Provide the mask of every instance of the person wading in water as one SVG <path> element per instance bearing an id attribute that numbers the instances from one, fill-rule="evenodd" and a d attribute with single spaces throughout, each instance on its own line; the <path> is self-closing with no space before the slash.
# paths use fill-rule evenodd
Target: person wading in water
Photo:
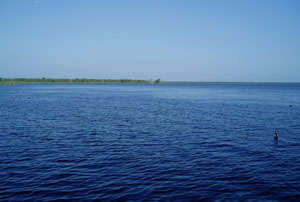
<path id="1" fill-rule="evenodd" d="M 278 133 L 276 131 L 274 134 L 274 139 L 277 140 L 278 140 Z"/>

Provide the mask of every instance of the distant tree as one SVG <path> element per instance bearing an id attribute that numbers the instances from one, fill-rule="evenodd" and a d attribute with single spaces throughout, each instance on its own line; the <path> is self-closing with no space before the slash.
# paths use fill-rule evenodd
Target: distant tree
<path id="1" fill-rule="evenodd" d="M 161 82 L 160 78 L 157 79 L 153 82 L 156 84 L 162 83 Z"/>

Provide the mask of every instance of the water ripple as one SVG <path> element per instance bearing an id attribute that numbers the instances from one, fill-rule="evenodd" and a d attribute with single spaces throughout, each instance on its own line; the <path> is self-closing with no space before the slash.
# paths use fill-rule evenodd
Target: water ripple
<path id="1" fill-rule="evenodd" d="M 77 85 L 18 85 L 0 87 L 0 136 L 0 201 L 7 201 L 217 201 L 263 201 L 298 201 L 300 186 L 299 180 L 300 164 L 299 155 L 300 151 L 299 126 L 300 108 L 298 102 L 300 98 L 300 86 L 294 85 L 288 86 L 272 85 L 268 86 L 252 85 Z M 276 129 L 280 135 L 279 141 L 274 141 L 272 135 Z M 280 101 L 278 97 L 286 98 Z M 287 102 L 294 106 L 290 108 Z M 31 99 L 26 99 L 29 94 Z"/>

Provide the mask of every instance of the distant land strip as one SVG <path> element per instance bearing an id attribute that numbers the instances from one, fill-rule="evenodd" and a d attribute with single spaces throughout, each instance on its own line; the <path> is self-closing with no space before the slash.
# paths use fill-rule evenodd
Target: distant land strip
<path id="1" fill-rule="evenodd" d="M 159 79 L 153 80 L 143 80 L 123 79 L 88 79 L 84 78 L 78 79 L 80 78 L 72 79 L 65 79 L 45 78 L 0 78 L 0 84 L 14 85 L 15 84 L 158 84 L 163 82 Z"/>
<path id="2" fill-rule="evenodd" d="M 152 80 L 152 79 L 148 80 L 144 80 L 124 79 L 90 79 L 82 78 L 68 79 L 46 78 L 45 77 L 41 78 L 1 78 L 0 76 L 0 84 L 4 85 L 27 84 L 250 84 L 248 85 L 255 84 L 291 84 L 300 85 L 300 82 L 235 82 L 213 81 L 161 81 L 161 79 Z"/>

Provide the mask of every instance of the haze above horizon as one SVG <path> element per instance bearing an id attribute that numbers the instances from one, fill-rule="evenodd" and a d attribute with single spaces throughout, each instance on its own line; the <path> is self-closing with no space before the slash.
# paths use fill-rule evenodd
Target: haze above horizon
<path id="1" fill-rule="evenodd" d="M 217 81 L 240 82 L 300 82 L 300 1 L 294 0 L 268 0 L 240 1 L 236 0 L 220 1 L 176 1 L 168 0 L 138 1 L 134 0 L 114 1 L 98 1 L 94 0 L 86 1 L 30 0 L 26 1 L 4 0 L 0 2 L 0 77 L 13 78 L 40 78 L 44 77 L 59 78 L 102 78 L 111 79 L 118 78 L 141 79 L 153 79 L 160 78 L 165 81 Z"/>

